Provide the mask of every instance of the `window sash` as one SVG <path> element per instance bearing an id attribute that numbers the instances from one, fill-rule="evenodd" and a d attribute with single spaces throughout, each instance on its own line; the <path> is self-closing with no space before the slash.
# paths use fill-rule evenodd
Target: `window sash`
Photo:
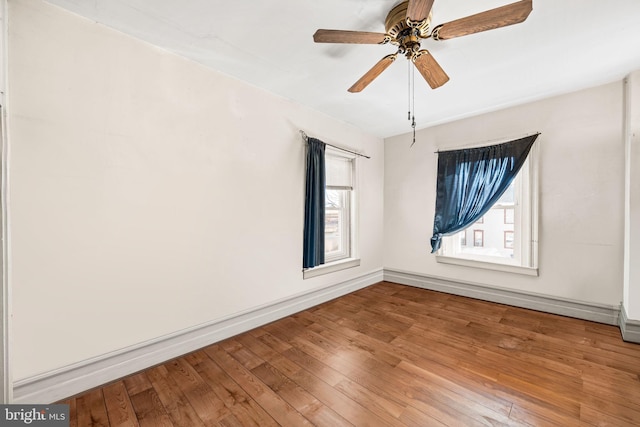
<path id="1" fill-rule="evenodd" d="M 325 206 L 325 262 L 334 262 L 351 256 L 351 219 L 352 191 L 347 189 L 327 187 L 327 192 L 332 191 L 338 191 L 340 201 L 339 206 Z"/>

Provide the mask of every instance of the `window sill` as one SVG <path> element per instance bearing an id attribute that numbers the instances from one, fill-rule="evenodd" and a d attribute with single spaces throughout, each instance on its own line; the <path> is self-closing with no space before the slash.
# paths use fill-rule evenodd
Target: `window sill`
<path id="1" fill-rule="evenodd" d="M 525 275 L 532 276 L 538 276 L 538 268 L 496 263 L 451 257 L 448 256 L 436 255 L 436 262 L 441 263 L 455 265 L 492 270 Z"/>
<path id="2" fill-rule="evenodd" d="M 331 273 L 349 268 L 356 267 L 360 265 L 360 259 L 351 258 L 341 260 L 325 264 L 309 269 L 303 270 L 303 279 L 307 279 Z"/>

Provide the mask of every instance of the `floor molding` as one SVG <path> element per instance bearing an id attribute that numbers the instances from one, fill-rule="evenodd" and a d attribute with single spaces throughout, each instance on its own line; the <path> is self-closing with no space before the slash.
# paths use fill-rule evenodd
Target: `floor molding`
<path id="1" fill-rule="evenodd" d="M 618 326 L 620 313 L 619 307 L 615 306 L 602 305 L 536 294 L 515 291 L 502 288 L 495 288 L 472 283 L 468 283 L 397 270 L 384 269 L 384 280 L 401 284 L 468 297 L 524 308 Z M 629 333 L 640 333 L 640 324 L 633 327 L 637 328 Z"/>
<path id="2" fill-rule="evenodd" d="M 159 338 L 32 377 L 16 381 L 13 390 L 13 403 L 52 403 L 163 362 L 233 336 L 363 288 L 383 280 L 383 270 L 380 269 L 328 287 L 300 294 L 244 312 Z"/>
<path id="3" fill-rule="evenodd" d="M 620 314 L 619 325 L 624 341 L 640 344 L 640 321 L 627 319 L 628 317 L 624 305 L 620 305 Z"/>

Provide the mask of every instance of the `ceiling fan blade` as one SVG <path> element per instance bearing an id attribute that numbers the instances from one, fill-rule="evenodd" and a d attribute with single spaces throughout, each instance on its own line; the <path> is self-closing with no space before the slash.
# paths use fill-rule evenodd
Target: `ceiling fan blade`
<path id="1" fill-rule="evenodd" d="M 366 44 L 382 44 L 389 41 L 389 37 L 383 33 L 368 32 L 354 31 L 318 29 L 313 36 L 315 43 L 343 43 Z"/>
<path id="2" fill-rule="evenodd" d="M 434 1 L 435 0 L 409 0 L 407 8 L 407 13 L 406 17 L 410 20 L 416 22 L 426 19 L 431 11 Z"/>
<path id="3" fill-rule="evenodd" d="M 448 76 L 430 53 L 426 50 L 420 50 L 415 56 L 413 60 L 416 67 L 432 89 L 435 89 L 445 84 L 449 80 Z"/>
<path id="4" fill-rule="evenodd" d="M 449 22 L 438 26 L 433 30 L 432 37 L 437 40 L 444 40 L 476 33 L 524 22 L 532 10 L 532 0 L 522 0 L 517 2 Z"/>
<path id="5" fill-rule="evenodd" d="M 361 91 L 365 88 L 377 77 L 387 68 L 394 62 L 397 56 L 397 52 L 396 54 L 391 54 L 386 56 L 379 61 L 352 86 L 352 87 L 347 90 L 352 93 L 356 93 Z"/>

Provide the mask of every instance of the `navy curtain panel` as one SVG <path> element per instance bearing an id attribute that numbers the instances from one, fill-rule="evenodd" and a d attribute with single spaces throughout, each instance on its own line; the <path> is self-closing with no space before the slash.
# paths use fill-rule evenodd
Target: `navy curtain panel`
<path id="1" fill-rule="evenodd" d="M 532 146 L 539 134 L 492 146 L 440 152 L 438 159 L 436 202 L 433 233 L 431 240 L 432 254 L 440 248 L 442 236 L 454 234 L 466 228 L 482 217 L 506 191 L 525 161 Z"/>
<path id="2" fill-rule="evenodd" d="M 325 183 L 326 179 L 325 166 L 325 143 L 315 138 L 307 138 L 306 175 L 305 206 L 303 254 L 303 268 L 311 268 L 319 265 L 324 264 L 325 198 Z"/>

